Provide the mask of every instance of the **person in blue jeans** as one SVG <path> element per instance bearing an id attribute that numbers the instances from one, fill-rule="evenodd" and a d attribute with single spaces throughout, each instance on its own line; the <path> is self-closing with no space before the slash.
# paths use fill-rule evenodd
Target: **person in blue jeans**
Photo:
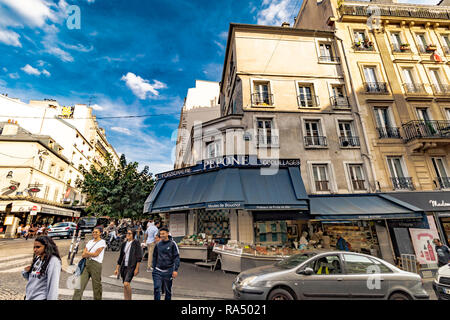
<path id="1" fill-rule="evenodd" d="M 154 300 L 161 300 L 161 288 L 164 287 L 165 295 L 165 300 L 171 300 L 172 294 L 172 282 L 177 276 L 180 263 L 179 252 L 178 247 L 174 240 L 169 235 L 169 231 L 166 227 L 162 227 L 159 231 L 159 236 L 161 240 L 156 244 L 153 253 L 153 260 L 152 264 L 153 270 L 152 274 L 154 286 Z"/>

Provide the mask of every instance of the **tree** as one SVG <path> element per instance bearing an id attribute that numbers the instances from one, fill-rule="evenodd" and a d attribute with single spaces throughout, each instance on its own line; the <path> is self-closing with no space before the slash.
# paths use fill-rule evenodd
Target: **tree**
<path id="1" fill-rule="evenodd" d="M 86 210 L 88 213 L 97 216 L 107 216 L 117 218 L 138 218 L 142 216 L 144 203 L 153 188 L 154 180 L 147 165 L 140 173 L 138 170 L 138 162 L 132 162 L 127 163 L 125 155 L 122 154 L 118 165 L 116 167 L 108 154 L 107 159 L 107 164 L 98 170 L 92 165 L 89 171 L 81 167 L 80 169 L 84 176 L 84 180 L 79 180 L 75 183 L 87 196 L 87 200 L 88 206 Z"/>

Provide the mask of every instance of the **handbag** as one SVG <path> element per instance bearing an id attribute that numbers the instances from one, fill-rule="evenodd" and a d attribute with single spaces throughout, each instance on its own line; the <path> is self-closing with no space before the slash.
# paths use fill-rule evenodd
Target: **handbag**
<path id="1" fill-rule="evenodd" d="M 81 275 L 83 272 L 85 268 L 86 264 L 86 258 L 82 258 L 79 262 L 77 268 L 75 272 L 76 275 L 81 276 Z"/>

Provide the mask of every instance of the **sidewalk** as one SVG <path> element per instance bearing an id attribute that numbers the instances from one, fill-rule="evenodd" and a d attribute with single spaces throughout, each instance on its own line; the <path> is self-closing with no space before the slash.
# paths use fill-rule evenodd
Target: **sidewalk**
<path id="1" fill-rule="evenodd" d="M 197 267 L 193 263 L 181 261 L 178 277 L 173 282 L 173 287 L 174 297 L 183 297 L 190 299 L 234 299 L 231 287 L 232 283 L 237 274 L 225 273 L 220 270 L 213 272 L 208 268 Z M 116 286 L 123 287 L 122 280 L 118 279 L 114 274 L 116 263 L 119 253 L 117 252 L 105 252 L 102 270 L 102 283 Z M 135 277 L 131 283 L 133 289 L 144 290 L 153 296 L 153 287 L 152 272 L 146 272 L 147 261 L 142 261 L 139 274 Z M 63 257 L 63 271 L 71 273 L 82 256 L 78 254 L 74 261 L 74 266 L 69 267 L 67 259 L 67 256 Z"/>

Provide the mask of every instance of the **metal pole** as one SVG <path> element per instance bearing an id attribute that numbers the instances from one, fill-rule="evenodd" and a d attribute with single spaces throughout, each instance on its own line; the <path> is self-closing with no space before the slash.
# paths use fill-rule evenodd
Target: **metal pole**
<path id="1" fill-rule="evenodd" d="M 389 241 L 389 245 L 391 249 L 392 257 L 393 255 L 394 262 L 396 262 L 395 252 L 394 251 L 392 243 L 392 240 L 389 229 L 387 222 L 386 218 L 385 220 L 384 218 L 385 225 L 387 232 Z"/>

